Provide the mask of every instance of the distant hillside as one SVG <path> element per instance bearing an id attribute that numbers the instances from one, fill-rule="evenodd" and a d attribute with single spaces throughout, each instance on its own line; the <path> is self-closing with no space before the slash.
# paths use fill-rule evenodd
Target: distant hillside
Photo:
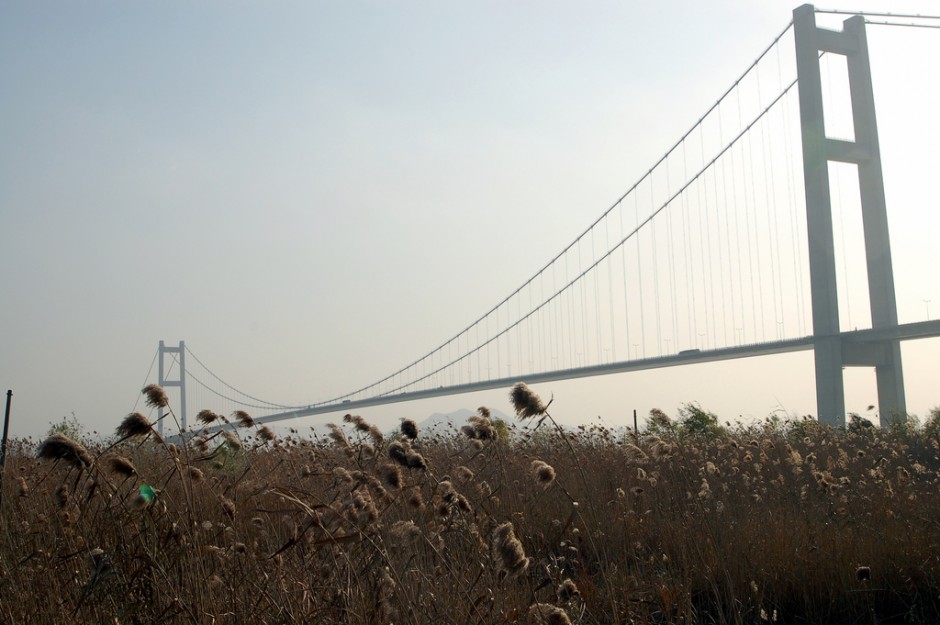
<path id="1" fill-rule="evenodd" d="M 442 434 L 449 434 L 459 430 L 462 425 L 466 424 L 468 417 L 478 414 L 477 411 L 462 408 L 448 413 L 434 413 L 420 421 L 415 418 L 420 433 L 427 433 L 438 432 Z M 311 436 L 318 439 L 324 439 L 329 436 L 330 431 L 326 423 L 317 423 L 300 432 L 301 436 Z M 389 420 L 385 420 L 384 423 L 377 424 L 388 436 L 398 432 L 400 425 L 396 420 L 393 426 L 388 426 Z M 347 435 L 351 434 L 354 426 L 343 422 L 342 417 L 331 421 L 346 431 Z M 491 417 L 511 422 L 512 418 L 498 410 L 491 409 Z M 288 435 L 287 426 L 282 426 L 277 430 L 279 435 L 284 436 Z"/>
<path id="2" fill-rule="evenodd" d="M 467 419 L 472 416 L 479 413 L 475 410 L 463 408 L 447 413 L 434 413 L 418 423 L 419 431 L 437 431 L 445 433 L 457 430 L 466 423 Z M 504 413 L 495 409 L 490 409 L 492 419 L 498 418 L 510 423 L 511 418 Z"/>

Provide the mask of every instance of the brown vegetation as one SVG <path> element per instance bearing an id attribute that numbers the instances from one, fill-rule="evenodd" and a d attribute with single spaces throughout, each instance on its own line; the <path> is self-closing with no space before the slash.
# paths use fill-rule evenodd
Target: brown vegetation
<path id="1" fill-rule="evenodd" d="M 484 409 L 459 432 L 427 435 L 408 420 L 392 438 L 352 415 L 325 440 L 276 436 L 243 413 L 231 417 L 245 428 L 222 435 L 205 429 L 224 419 L 208 411 L 187 445 L 157 441 L 147 421 L 136 416 L 117 425 L 119 444 L 103 450 L 57 435 L 39 445 L 18 441 L 8 456 L 0 522 L 0 623 L 453 623 L 462 625 L 516 623 L 920 623 L 940 620 L 940 510 L 937 438 L 931 431 L 911 428 L 834 430 L 807 420 L 722 429 L 702 410 L 684 430 L 657 412 L 655 434 L 632 436 L 594 425 L 571 432 L 558 427 L 539 397 L 513 389 L 522 422 L 508 430 L 495 426 Z M 165 405 L 159 389 L 147 388 L 152 405 Z"/>

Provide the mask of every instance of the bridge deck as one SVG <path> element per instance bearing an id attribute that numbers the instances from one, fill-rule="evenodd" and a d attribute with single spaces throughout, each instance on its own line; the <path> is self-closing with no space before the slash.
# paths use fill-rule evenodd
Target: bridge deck
<path id="1" fill-rule="evenodd" d="M 813 348 L 818 337 L 807 336 L 799 338 L 707 350 L 687 350 L 676 354 L 547 372 L 500 378 L 461 385 L 443 386 L 431 389 L 336 403 L 327 403 L 257 418 L 257 422 L 264 423 L 334 412 L 346 412 L 361 408 L 500 388 L 507 389 L 520 381 L 531 384 L 685 365 L 809 350 Z M 881 328 L 859 330 L 840 333 L 841 340 L 852 343 L 874 343 L 886 341 L 940 337 L 940 319 Z"/>

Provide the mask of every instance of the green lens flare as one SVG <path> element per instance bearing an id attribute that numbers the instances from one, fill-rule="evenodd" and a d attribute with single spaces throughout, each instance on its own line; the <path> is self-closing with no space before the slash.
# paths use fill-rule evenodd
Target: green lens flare
<path id="1" fill-rule="evenodd" d="M 139 493 L 141 497 L 148 503 L 154 499 L 155 493 L 152 487 L 148 485 L 142 485 L 139 489 Z"/>

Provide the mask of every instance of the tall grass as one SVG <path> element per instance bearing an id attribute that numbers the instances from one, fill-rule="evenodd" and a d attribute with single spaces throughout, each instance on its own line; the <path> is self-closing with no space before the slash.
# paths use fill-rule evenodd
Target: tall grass
<path id="1" fill-rule="evenodd" d="M 46 449 L 24 440 L 14 445 L 8 459 L 0 523 L 0 622 L 7 623 L 593 623 L 923 623 L 940 621 L 940 513 L 937 441 L 919 429 L 836 431 L 809 420 L 692 432 L 662 424 L 657 435 L 632 436 L 597 426 L 570 431 L 554 426 L 545 404 L 507 431 L 494 426 L 485 410 L 453 432 L 425 433 L 408 420 L 393 438 L 352 414 L 325 439 L 293 433 L 280 439 L 242 415 L 232 415 L 242 428 L 210 433 L 225 418 L 208 412 L 185 446 L 164 443 L 136 417 L 117 425 L 120 444 L 84 450 Z"/>

